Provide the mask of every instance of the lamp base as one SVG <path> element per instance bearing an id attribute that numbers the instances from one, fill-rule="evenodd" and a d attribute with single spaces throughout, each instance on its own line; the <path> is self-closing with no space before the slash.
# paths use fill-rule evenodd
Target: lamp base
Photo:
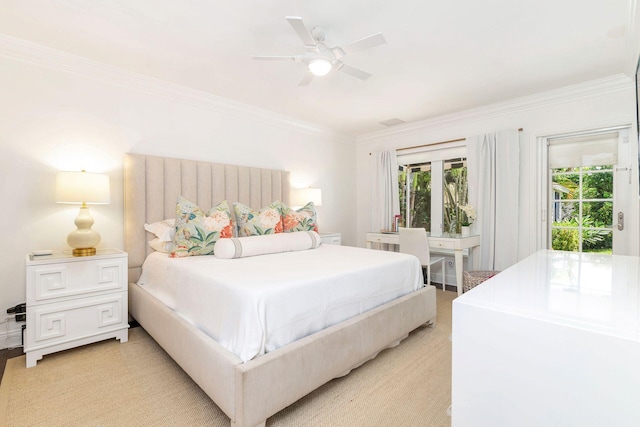
<path id="1" fill-rule="evenodd" d="M 82 256 L 92 256 L 96 254 L 96 248 L 74 248 L 72 252 L 73 256 L 81 257 Z"/>
<path id="2" fill-rule="evenodd" d="M 96 254 L 96 250 L 95 247 L 100 243 L 100 234 L 90 228 L 94 222 L 85 204 L 83 204 L 74 222 L 77 227 L 77 229 L 69 234 L 67 238 L 67 242 L 73 249 L 72 256 L 91 256 Z"/>

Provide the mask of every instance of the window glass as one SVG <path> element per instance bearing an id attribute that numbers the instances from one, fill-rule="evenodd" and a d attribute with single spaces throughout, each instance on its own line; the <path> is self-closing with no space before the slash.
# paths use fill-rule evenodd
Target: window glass
<path id="1" fill-rule="evenodd" d="M 464 220 L 464 213 L 458 208 L 468 204 L 468 186 L 466 160 L 461 158 L 444 161 L 443 193 L 444 231 L 451 233 L 460 233 Z"/>
<path id="2" fill-rule="evenodd" d="M 613 219 L 613 166 L 609 165 L 552 169 L 552 198 L 551 202 L 552 210 L 552 249 L 585 252 L 601 252 L 612 253 Z"/>
<path id="3" fill-rule="evenodd" d="M 453 224 L 453 232 L 461 232 L 457 221 L 452 221 L 458 211 L 456 203 L 466 204 L 467 199 L 466 162 L 466 144 L 464 140 L 457 140 L 420 147 L 414 147 L 403 150 L 404 154 L 398 156 L 399 172 L 398 178 L 401 215 L 400 225 L 407 227 L 423 227 L 429 232 L 449 232 L 450 225 Z"/>
<path id="4" fill-rule="evenodd" d="M 435 161 L 443 165 L 444 171 L 442 176 L 436 176 L 432 174 L 431 163 L 412 164 L 401 167 L 399 173 L 399 189 L 401 212 L 402 218 L 400 222 L 401 226 L 425 228 L 428 232 L 432 230 L 432 203 L 441 204 L 443 219 L 443 232 L 460 233 L 464 213 L 458 208 L 462 205 L 466 205 L 468 198 L 468 189 L 466 161 L 463 157 L 444 161 Z M 443 189 L 443 200 L 433 200 L 432 193 L 432 186 L 437 186 Z M 436 224 L 439 228 L 439 220 Z"/>
<path id="5" fill-rule="evenodd" d="M 410 165 L 401 169 L 399 173 L 399 181 L 400 205 L 402 218 L 400 222 L 401 226 L 417 228 L 421 227 L 430 230 L 431 226 L 431 169 L 429 163 L 418 165 Z M 408 217 L 409 224 L 405 223 Z"/>

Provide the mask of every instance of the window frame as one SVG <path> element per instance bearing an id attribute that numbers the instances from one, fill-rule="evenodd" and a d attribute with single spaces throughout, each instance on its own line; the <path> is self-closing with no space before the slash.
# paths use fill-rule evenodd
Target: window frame
<path id="1" fill-rule="evenodd" d="M 563 230 L 576 231 L 578 240 L 578 253 L 584 253 L 584 234 L 585 230 L 602 231 L 613 234 L 614 222 L 614 213 L 612 208 L 610 225 L 605 227 L 589 226 L 583 226 L 584 210 L 584 203 L 602 203 L 609 202 L 613 206 L 614 199 L 612 193 L 612 197 L 592 198 L 584 198 L 584 180 L 585 175 L 596 174 L 610 174 L 613 181 L 615 170 L 615 165 L 598 165 L 599 169 L 587 169 L 593 166 L 583 166 L 575 167 L 574 171 L 553 172 L 558 169 L 549 169 L 551 183 L 557 182 L 553 177 L 576 175 L 578 178 L 578 197 L 570 200 L 556 198 L 556 191 L 553 191 L 549 201 L 551 217 L 550 226 L 549 244 L 552 249 L 553 245 L 553 230 Z M 578 223 L 577 227 L 555 225 L 557 221 L 557 212 L 561 207 L 563 203 L 575 203 L 578 207 L 577 217 Z"/>
<path id="2" fill-rule="evenodd" d="M 427 145 L 417 148 L 407 150 L 401 154 L 397 155 L 398 167 L 404 167 L 413 166 L 430 163 L 431 167 L 431 201 L 430 224 L 431 229 L 427 231 L 434 235 L 441 235 L 443 231 L 444 221 L 444 165 L 445 161 L 460 158 L 467 158 L 466 140 L 459 141 Z M 405 186 L 405 203 L 408 204 L 409 200 L 409 189 Z M 405 212 L 409 212 L 408 205 L 404 207 Z M 409 223 L 410 218 L 402 218 Z"/>
<path id="3" fill-rule="evenodd" d="M 610 123 L 603 123 L 601 127 L 593 129 L 586 127 L 565 129 L 535 136 L 537 145 L 536 149 L 537 159 L 536 164 L 537 174 L 536 178 L 537 208 L 535 226 L 535 249 L 549 249 L 551 244 L 551 228 L 549 224 L 552 219 L 552 208 L 549 204 L 550 199 L 549 195 L 552 190 L 552 180 L 550 175 L 549 154 L 549 139 L 562 138 L 618 131 L 618 164 L 614 170 L 614 221 L 618 212 L 624 212 L 625 218 L 625 229 L 621 231 L 614 224 L 613 233 L 613 253 L 621 255 L 638 255 L 638 240 L 633 237 L 637 235 L 638 223 L 637 217 L 638 207 L 637 203 L 627 196 L 630 192 L 635 194 L 635 187 L 636 183 L 629 180 L 629 176 L 636 172 L 633 166 L 629 167 L 628 159 L 635 158 L 638 154 L 633 144 L 629 144 L 631 137 L 629 124 L 614 121 Z M 634 147 L 633 151 L 630 147 Z"/>

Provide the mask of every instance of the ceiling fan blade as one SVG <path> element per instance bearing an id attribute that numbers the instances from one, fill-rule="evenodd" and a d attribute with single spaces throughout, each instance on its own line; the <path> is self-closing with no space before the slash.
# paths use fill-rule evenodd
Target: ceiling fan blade
<path id="1" fill-rule="evenodd" d="M 308 86 L 312 80 L 313 80 L 314 76 L 311 72 L 306 72 L 301 81 L 299 82 L 298 86 L 300 87 L 304 86 Z"/>
<path id="2" fill-rule="evenodd" d="M 382 33 L 377 33 L 353 42 L 343 46 L 338 46 L 333 49 L 333 52 L 338 58 L 345 55 L 362 50 L 367 49 L 380 45 L 385 44 L 386 40 Z"/>
<path id="3" fill-rule="evenodd" d="M 261 60 L 296 60 L 296 56 L 252 56 L 252 59 Z"/>
<path id="4" fill-rule="evenodd" d="M 301 39 L 307 48 L 316 48 L 318 44 L 304 24 L 301 17 L 293 16 L 287 16 L 286 18 L 287 20 Z"/>
<path id="5" fill-rule="evenodd" d="M 337 66 L 336 68 L 340 71 L 342 71 L 348 74 L 361 80 L 365 81 L 373 75 L 369 73 L 356 68 L 352 67 L 340 62 Z"/>

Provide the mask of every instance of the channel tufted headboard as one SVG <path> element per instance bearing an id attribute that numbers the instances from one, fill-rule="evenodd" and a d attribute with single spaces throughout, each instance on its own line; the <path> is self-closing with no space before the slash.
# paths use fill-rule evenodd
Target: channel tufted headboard
<path id="1" fill-rule="evenodd" d="M 141 272 L 141 266 L 151 249 L 147 243 L 154 236 L 144 230 L 144 224 L 175 217 L 175 205 L 179 195 L 194 202 L 206 211 L 223 200 L 242 203 L 256 209 L 260 208 L 276 200 L 289 204 L 289 172 L 283 171 L 161 157 L 129 153 L 125 154 L 124 167 L 124 191 L 125 249 L 129 255 L 129 282 L 137 281 Z"/>

